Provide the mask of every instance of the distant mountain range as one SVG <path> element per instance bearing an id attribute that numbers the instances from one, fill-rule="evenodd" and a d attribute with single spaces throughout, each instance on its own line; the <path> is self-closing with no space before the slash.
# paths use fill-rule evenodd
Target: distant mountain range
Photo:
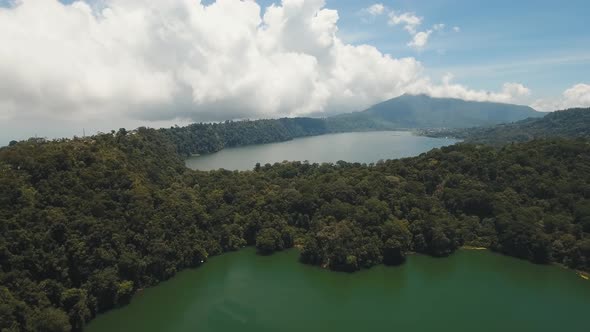
<path id="1" fill-rule="evenodd" d="M 405 128 L 409 129 L 424 128 L 463 128 L 508 123 L 529 118 L 543 117 L 545 113 L 537 112 L 532 107 L 500 103 L 467 101 L 453 98 L 435 98 L 424 95 L 410 95 L 406 94 L 377 104 L 363 111 L 339 115 L 328 118 L 328 125 L 338 131 L 353 131 L 361 129 L 371 130 L 382 129 L 400 129 Z"/>
<path id="2" fill-rule="evenodd" d="M 537 112 L 530 107 L 488 102 L 474 102 L 448 98 L 434 98 L 423 95 L 404 95 L 375 105 L 364 111 L 333 116 L 326 118 L 289 118 L 248 121 L 229 121 L 211 124 L 194 124 L 184 127 L 174 127 L 161 130 L 173 143 L 182 156 L 215 152 L 224 148 L 284 141 L 299 137 L 319 135 L 338 132 L 408 129 L 443 128 L 461 128 L 491 125 L 516 121 L 532 117 L 542 117 L 545 113 Z"/>
<path id="3" fill-rule="evenodd" d="M 515 142 L 523 142 L 535 139 L 552 137 L 569 138 L 590 138 L 590 108 L 577 108 L 549 113 L 544 118 L 531 118 L 512 123 L 498 125 L 489 127 L 479 127 L 463 129 L 437 130 L 424 130 L 421 134 L 434 137 L 454 137 L 463 139 L 467 142 L 472 143 L 478 143 L 493 144 L 497 145 Z"/>

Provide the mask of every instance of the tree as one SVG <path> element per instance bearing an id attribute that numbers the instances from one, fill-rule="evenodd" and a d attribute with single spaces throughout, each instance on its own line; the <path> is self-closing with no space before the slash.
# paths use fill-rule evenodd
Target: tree
<path id="1" fill-rule="evenodd" d="M 383 226 L 382 235 L 383 233 L 383 262 L 387 265 L 397 265 L 402 263 L 405 261 L 406 253 L 411 247 L 411 233 L 408 227 L 408 222 L 394 219 L 386 222 Z"/>
<path id="2" fill-rule="evenodd" d="M 48 308 L 42 309 L 33 315 L 33 320 L 32 324 L 35 331 L 42 332 L 69 332 L 72 328 L 69 321 L 69 318 L 66 313 L 61 310 L 54 308 L 50 307 Z"/>
<path id="3" fill-rule="evenodd" d="M 256 238 L 256 247 L 259 253 L 267 255 L 272 253 L 283 249 L 283 243 L 281 235 L 278 231 L 272 228 L 263 228 L 258 234 Z"/>
<path id="4" fill-rule="evenodd" d="M 410 250 L 435 256 L 446 256 L 463 244 L 486 246 L 502 253 L 539 263 L 558 262 L 577 269 L 590 271 L 590 188 L 590 146 L 587 140 L 540 140 L 497 148 L 464 144 L 437 149 L 416 157 L 364 165 L 359 163 L 315 164 L 296 162 L 261 166 L 258 171 L 236 172 L 222 170 L 207 172 L 188 170 L 180 156 L 185 152 L 216 151 L 224 147 L 280 140 L 322 132 L 321 122 L 289 120 L 192 125 L 189 129 L 164 131 L 141 128 L 131 132 L 96 135 L 85 139 L 29 140 L 0 149 L 0 322 L 0 330 L 21 331 L 82 329 L 95 314 L 128 303 L 136 289 L 152 286 L 173 276 L 178 271 L 203 264 L 210 257 L 251 244 L 263 255 L 302 244 L 301 261 L 335 270 L 352 272 L 382 263 L 399 265 Z"/>
<path id="5" fill-rule="evenodd" d="M 449 239 L 446 235 L 444 231 L 439 227 L 435 227 L 432 232 L 432 239 L 430 245 L 430 251 L 432 255 L 441 257 L 449 255 L 453 250 L 451 241 Z"/>
<path id="6" fill-rule="evenodd" d="M 119 304 L 128 304 L 130 301 L 134 293 L 134 286 L 133 281 L 125 280 L 126 281 L 119 282 L 117 285 L 116 302 Z"/>
<path id="7" fill-rule="evenodd" d="M 87 294 L 86 290 L 73 288 L 72 289 L 68 289 L 63 292 L 61 300 L 64 310 L 68 313 L 69 319 L 71 325 L 74 330 L 81 330 L 91 318 L 92 314 L 88 307 L 89 306 Z"/>

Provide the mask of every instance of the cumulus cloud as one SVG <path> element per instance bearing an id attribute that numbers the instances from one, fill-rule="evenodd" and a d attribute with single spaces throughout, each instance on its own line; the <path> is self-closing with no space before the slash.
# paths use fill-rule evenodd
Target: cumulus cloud
<path id="1" fill-rule="evenodd" d="M 364 9 L 363 11 L 370 15 L 374 16 L 378 16 L 383 14 L 384 13 L 386 8 L 383 4 L 379 3 L 376 3 Z"/>
<path id="2" fill-rule="evenodd" d="M 389 19 L 388 23 L 391 25 L 398 25 L 403 24 L 406 31 L 412 35 L 416 33 L 416 29 L 422 22 L 423 18 L 417 16 L 413 13 L 398 13 L 393 11 L 389 13 Z"/>
<path id="3" fill-rule="evenodd" d="M 482 90 L 474 90 L 460 84 L 453 82 L 453 75 L 449 73 L 445 75 L 440 83 L 436 84 L 432 82 L 427 78 L 423 81 L 413 87 L 408 88 L 408 92 L 416 94 L 423 93 L 435 97 L 449 97 L 475 101 L 489 101 L 505 103 L 517 103 L 521 104 L 525 102 L 527 97 L 531 95 L 530 89 L 519 83 L 504 83 L 500 91 L 494 92 Z"/>
<path id="4" fill-rule="evenodd" d="M 460 32 L 461 30 L 461 28 L 457 26 L 455 26 L 452 28 L 454 32 Z"/>
<path id="5" fill-rule="evenodd" d="M 339 113 L 362 109 L 374 103 L 409 92 L 478 100 L 508 101 L 522 91 L 511 85 L 496 93 L 478 92 L 450 82 L 434 83 L 424 75 L 423 65 L 414 58 L 396 58 L 372 46 L 347 44 L 337 37 L 338 12 L 325 8 L 323 0 L 287 0 L 263 9 L 254 1 L 219 0 L 207 5 L 195 0 L 104 0 L 98 5 L 80 1 L 65 5 L 55 0 L 22 0 L 13 6 L 0 9 L 0 117 L 5 127 L 24 119 L 128 119 L 158 121 L 185 119 L 200 121 Z M 423 19 L 406 13 L 389 17 L 392 23 L 405 25 L 406 30 L 413 32 Z M 417 46 L 426 44 L 430 32 L 421 40 L 414 41 Z"/>
<path id="6" fill-rule="evenodd" d="M 445 28 L 445 24 L 442 23 L 434 24 L 431 29 L 418 32 L 417 29 L 423 22 L 423 17 L 416 16 L 414 13 L 404 12 L 406 13 L 398 13 L 392 10 L 389 14 L 389 18 L 388 25 L 404 25 L 404 29 L 413 37 L 406 45 L 418 51 L 423 50 L 428 42 L 433 31 L 442 32 Z"/>
<path id="7" fill-rule="evenodd" d="M 565 90 L 560 98 L 554 99 L 540 99 L 535 101 L 532 106 L 534 108 L 541 111 L 552 111 L 578 107 L 590 107 L 590 85 L 588 84 L 579 83 Z"/>
<path id="8" fill-rule="evenodd" d="M 433 30 L 426 30 L 428 31 L 423 31 L 416 33 L 413 37 L 413 38 L 407 45 L 418 50 L 419 50 L 423 49 L 426 45 L 431 34 L 432 34 Z"/>
<path id="9" fill-rule="evenodd" d="M 580 106 L 590 106 L 590 85 L 586 84 L 577 84 L 572 87 L 566 90 L 563 94 L 567 102 L 573 105 L 577 104 Z"/>

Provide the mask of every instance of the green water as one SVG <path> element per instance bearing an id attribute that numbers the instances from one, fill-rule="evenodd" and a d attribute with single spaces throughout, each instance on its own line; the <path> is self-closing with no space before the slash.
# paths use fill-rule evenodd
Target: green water
<path id="1" fill-rule="evenodd" d="M 332 272 L 297 263 L 298 253 L 294 250 L 265 257 L 255 255 L 253 248 L 213 258 L 201 268 L 182 272 L 172 279 L 135 297 L 129 306 L 104 314 L 91 323 L 87 330 L 91 332 L 210 331 L 222 332 L 279 331 L 477 331 L 590 331 L 590 282 L 582 279 L 573 272 L 553 266 L 541 266 L 484 251 L 460 251 L 448 258 L 439 259 L 417 255 L 411 256 L 406 264 L 400 267 L 381 266 L 352 274 Z"/>
<path id="2" fill-rule="evenodd" d="M 455 144 L 458 140 L 450 139 L 444 139 L 416 136 L 409 132 L 387 132 L 342 133 L 302 138 L 284 142 L 224 149 L 216 153 L 193 157 L 187 160 L 186 165 L 192 169 L 209 170 L 223 168 L 231 170 L 252 170 L 256 163 L 264 164 L 269 163 L 281 162 L 285 160 L 291 161 L 330 162 L 334 163 L 340 160 L 351 162 L 371 163 L 383 159 L 392 159 L 415 156 L 438 147 Z"/>

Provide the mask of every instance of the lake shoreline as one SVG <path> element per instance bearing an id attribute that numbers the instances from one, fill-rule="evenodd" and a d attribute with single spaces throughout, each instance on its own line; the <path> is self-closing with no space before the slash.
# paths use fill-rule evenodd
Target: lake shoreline
<path id="1" fill-rule="evenodd" d="M 460 249 L 467 250 L 489 250 L 489 248 L 485 247 L 469 246 L 464 246 L 460 247 Z"/>
<path id="2" fill-rule="evenodd" d="M 197 157 L 211 155 L 227 149 L 242 148 L 246 147 L 266 145 L 271 144 L 288 142 L 306 138 L 319 137 L 329 135 L 339 134 L 360 133 L 385 132 L 405 132 L 410 133 L 414 136 L 423 137 L 445 139 L 455 139 L 460 141 L 463 139 L 459 137 L 439 137 L 426 134 L 424 130 L 436 130 L 440 128 L 425 129 L 407 128 L 390 129 L 382 128 L 380 129 L 366 129 L 346 131 L 334 131 L 318 134 L 298 136 L 283 140 L 279 140 L 271 142 L 252 144 L 230 146 L 224 147 L 216 151 L 204 153 L 192 153 L 187 155 L 183 155 L 183 160 L 188 160 L 194 157 Z"/>
<path id="3" fill-rule="evenodd" d="M 461 141 L 452 139 L 433 138 L 415 135 L 413 131 L 389 131 L 373 131 L 334 133 L 312 136 L 300 137 L 285 141 L 224 148 L 216 152 L 188 158 L 184 160 L 186 167 L 194 170 L 205 171 L 224 169 L 230 171 L 252 171 L 258 163 L 262 166 L 288 161 L 292 162 L 301 161 L 307 161 L 311 164 L 335 164 L 342 161 L 352 164 L 375 164 L 381 161 L 415 157 L 432 150 L 446 146 L 451 146 Z"/>
<path id="4" fill-rule="evenodd" d="M 169 280 L 145 290 L 128 305 L 102 314 L 91 322 L 85 332 L 152 332 L 161 331 L 182 332 L 191 330 L 224 332 L 239 329 L 244 332 L 266 330 L 298 331 L 311 323 L 310 331 L 325 331 L 328 326 L 342 332 L 357 331 L 367 321 L 392 320 L 383 326 L 396 322 L 407 331 L 423 330 L 420 326 L 434 327 L 423 318 L 424 310 L 428 310 L 430 319 L 436 321 L 451 318 L 456 322 L 452 331 L 469 331 L 474 321 L 485 319 L 488 312 L 521 312 L 512 323 L 520 326 L 521 330 L 554 331 L 556 324 L 566 322 L 566 329 L 576 330 L 584 320 L 580 314 L 590 303 L 590 296 L 579 296 L 579 292 L 590 292 L 584 283 L 571 283 L 571 275 L 558 269 L 547 270 L 506 255 L 493 255 L 482 249 L 473 251 L 469 249 L 441 259 L 425 255 L 413 255 L 402 265 L 391 268 L 381 265 L 355 273 L 333 273 L 297 262 L 299 250 L 293 248 L 269 256 L 257 255 L 255 247 L 248 247 L 216 256 L 205 265 L 206 269 L 185 269 Z M 486 298 L 483 309 L 473 313 L 469 307 L 474 298 Z M 505 323 L 501 318 L 490 322 L 493 326 L 483 331 L 493 331 Z M 532 328 L 530 324 L 540 311 L 545 321 Z M 456 304 L 449 306 L 442 305 L 451 299 L 441 294 L 453 294 Z M 279 309 L 287 297 L 294 310 Z M 512 295 L 507 308 L 496 306 Z M 547 300 L 542 302 L 533 294 L 542 294 Z M 544 303 L 558 303 L 559 311 Z M 462 312 L 470 312 L 470 318 L 460 317 Z M 393 307 L 398 315 L 386 315 Z M 531 311 L 519 311 L 519 308 L 536 308 Z M 539 272 L 544 272 L 547 277 L 539 278 Z M 424 308 L 424 302 L 433 304 Z M 285 328 L 285 320 L 291 323 Z"/>

